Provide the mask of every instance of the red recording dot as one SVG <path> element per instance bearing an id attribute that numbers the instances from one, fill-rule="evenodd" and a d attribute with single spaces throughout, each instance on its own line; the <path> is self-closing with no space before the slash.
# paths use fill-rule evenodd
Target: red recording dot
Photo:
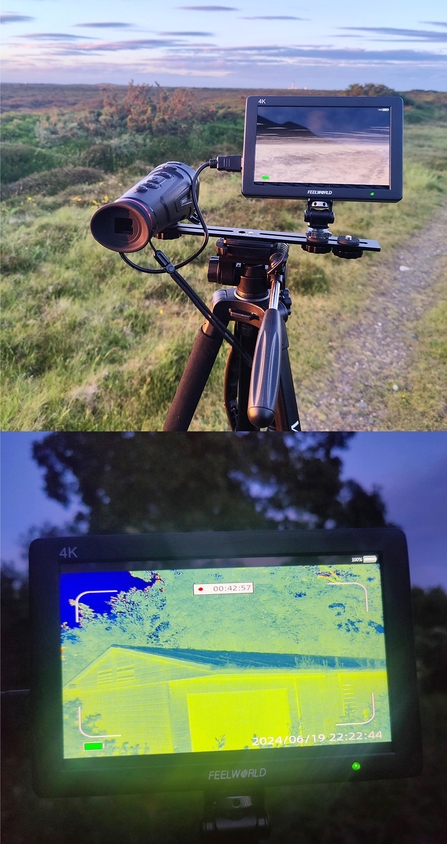
<path id="1" fill-rule="evenodd" d="M 203 587 L 199 587 L 198 590 L 199 591 L 203 591 Z"/>

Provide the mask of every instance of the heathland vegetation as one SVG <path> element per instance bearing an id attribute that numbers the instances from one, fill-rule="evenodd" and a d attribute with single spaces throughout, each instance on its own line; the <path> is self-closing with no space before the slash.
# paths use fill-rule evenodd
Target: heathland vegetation
<path id="1" fill-rule="evenodd" d="M 92 213 L 100 204 L 116 198 L 160 162 L 178 159 L 194 166 L 218 154 L 242 152 L 244 101 L 249 92 L 240 90 L 169 89 L 132 84 L 124 86 L 5 85 L 2 116 L 3 294 L 3 364 L 4 376 L 3 427 L 9 429 L 95 430 L 160 429 L 202 318 L 169 278 L 141 276 L 94 242 L 87 227 Z M 445 141 L 447 94 L 415 91 L 404 95 L 406 124 L 405 199 L 398 205 L 339 203 L 334 233 L 346 231 L 378 240 L 387 252 L 433 219 L 447 189 L 447 153 Z M 348 262 L 329 256 L 312 256 L 292 246 L 288 276 L 294 304 L 289 329 L 292 366 L 297 385 L 328 366 L 327 350 L 337 347 L 374 292 L 368 279 L 375 268 L 380 273 L 380 256 L 365 255 L 362 261 Z M 201 179 L 200 203 L 208 223 L 282 230 L 303 230 L 303 202 L 276 200 L 249 200 L 241 197 L 239 175 L 205 171 Z M 192 425 L 195 430 L 226 430 L 228 426 L 222 404 L 222 381 L 227 349 L 223 348 Z M 427 316 L 424 372 L 441 373 L 447 354 L 441 338 L 447 319 L 441 304 Z M 207 262 L 215 247 L 213 243 L 184 274 L 206 301 L 213 292 L 206 279 Z M 435 429 L 445 425 L 441 412 L 442 377 L 435 375 L 433 401 L 426 405 L 418 426 Z M 173 261 L 183 260 L 196 248 L 197 240 L 183 238 L 167 243 L 166 250 Z M 388 88 L 352 85 L 345 94 L 388 94 Z M 411 415 L 411 393 L 405 398 Z M 409 427 L 407 414 L 400 425 Z M 150 254 L 138 258 L 150 262 Z"/>

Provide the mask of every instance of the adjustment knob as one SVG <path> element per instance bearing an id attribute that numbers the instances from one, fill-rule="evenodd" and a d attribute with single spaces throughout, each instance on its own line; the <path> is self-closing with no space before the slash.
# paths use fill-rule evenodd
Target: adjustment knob
<path id="1" fill-rule="evenodd" d="M 333 254 L 339 258 L 354 259 L 362 257 L 363 251 L 359 245 L 360 242 L 358 238 L 350 235 L 345 235 L 337 237 L 337 244 L 339 245 L 333 247 Z"/>
<path id="2" fill-rule="evenodd" d="M 315 253 L 320 254 L 329 253 L 332 247 L 330 245 L 322 243 L 321 244 L 309 242 L 302 244 L 302 249 L 310 253 Z"/>
<path id="3" fill-rule="evenodd" d="M 347 235 L 338 236 L 337 241 L 339 245 L 346 246 L 359 247 L 359 239 L 351 235 L 347 234 Z"/>
<path id="4" fill-rule="evenodd" d="M 216 284 L 220 284 L 220 277 L 219 256 L 211 256 L 209 260 L 208 269 L 208 282 Z"/>

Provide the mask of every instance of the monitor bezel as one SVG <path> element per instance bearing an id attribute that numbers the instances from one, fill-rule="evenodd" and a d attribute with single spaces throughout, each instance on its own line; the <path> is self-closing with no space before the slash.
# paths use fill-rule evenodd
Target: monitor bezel
<path id="1" fill-rule="evenodd" d="M 242 194 L 249 198 L 269 198 L 352 201 L 387 202 L 399 202 L 403 195 L 403 99 L 396 96 L 368 97 L 300 96 L 270 96 L 249 96 L 246 101 L 242 174 Z M 374 196 L 371 195 L 371 186 L 345 187 L 316 183 L 287 183 L 266 182 L 261 184 L 254 181 L 257 110 L 259 105 L 271 106 L 368 107 L 389 107 L 391 116 L 390 125 L 390 188 L 374 188 Z"/>
<path id="2" fill-rule="evenodd" d="M 412 776 L 421 771 L 421 745 L 412 622 L 408 559 L 405 535 L 398 529 L 372 529 L 211 532 L 134 535 L 65 537 L 35 540 L 30 547 L 30 591 L 32 638 L 33 787 L 40 796 L 64 796 L 180 790 L 229 789 L 232 769 L 247 770 L 246 786 L 252 789 L 268 786 Z M 209 752 L 130 757 L 103 757 L 92 759 L 63 760 L 62 707 L 62 668 L 60 654 L 59 572 L 71 549 L 75 548 L 69 563 L 121 568 L 123 564 L 162 562 L 164 568 L 176 568 L 177 560 L 201 559 L 247 557 L 268 557 L 298 554 L 377 553 L 381 569 L 386 650 L 392 735 L 392 743 L 302 748 L 298 759 L 290 757 L 290 749 L 260 749 L 250 763 L 257 767 L 248 769 L 246 751 Z M 351 763 L 361 760 L 361 771 L 352 771 Z"/>

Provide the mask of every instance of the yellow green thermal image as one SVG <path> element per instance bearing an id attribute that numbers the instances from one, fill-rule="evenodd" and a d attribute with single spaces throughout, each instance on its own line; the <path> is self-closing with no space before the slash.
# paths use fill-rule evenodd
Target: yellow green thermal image
<path id="1" fill-rule="evenodd" d="M 110 755 L 163 754 L 378 742 L 391 740 L 380 574 L 378 563 L 355 564 L 337 562 L 299 565 L 290 557 L 279 565 L 250 565 L 248 560 L 235 560 L 233 567 L 207 567 L 199 560 L 196 567 L 153 571 L 84 572 L 61 574 L 61 601 L 64 726 L 64 758 L 74 758 Z"/>

